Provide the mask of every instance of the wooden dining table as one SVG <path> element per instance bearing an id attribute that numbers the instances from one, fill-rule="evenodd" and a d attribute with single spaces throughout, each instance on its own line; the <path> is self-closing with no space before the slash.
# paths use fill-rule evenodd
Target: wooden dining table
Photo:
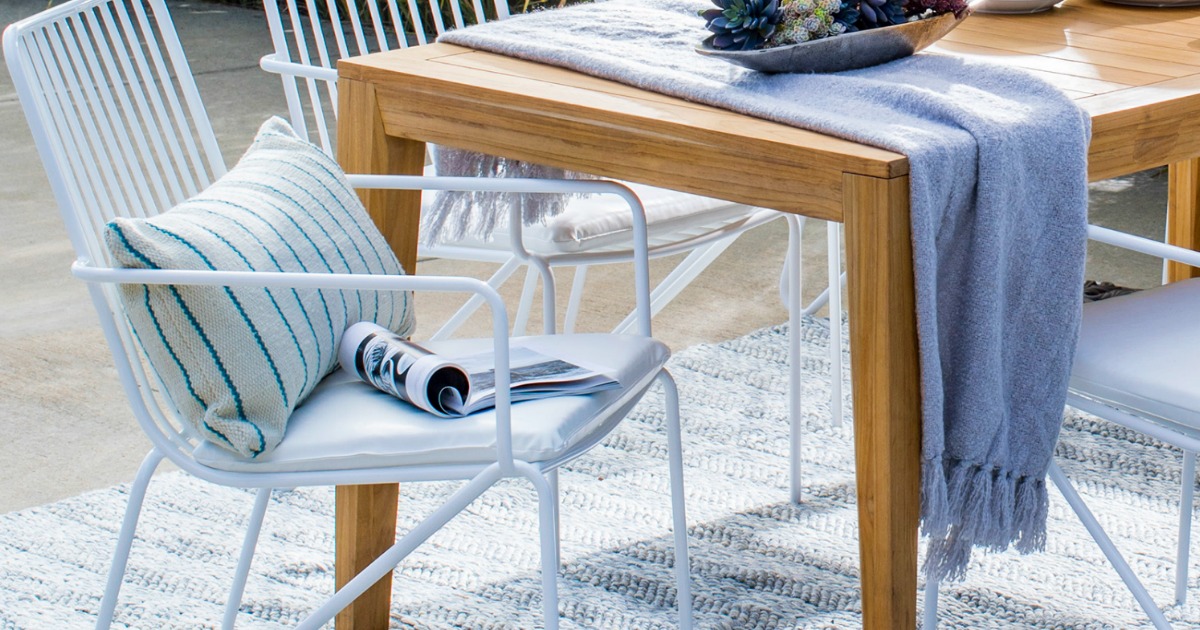
<path id="1" fill-rule="evenodd" d="M 874 629 L 904 630 L 916 627 L 920 444 L 918 364 L 909 205 L 909 163 L 903 155 L 671 97 L 555 67 L 444 44 L 434 44 L 344 60 L 339 65 L 338 158 L 348 172 L 421 174 L 427 141 L 841 222 L 845 228 L 851 342 L 863 626 Z M 1166 165 L 1169 179 L 1168 240 L 1198 250 L 1200 239 L 1200 8 L 1141 8 L 1088 0 L 1069 0 L 1050 11 L 1029 15 L 973 15 L 930 50 L 1024 68 L 1061 88 L 1092 115 L 1093 133 L 1088 156 L 1090 179 L 1099 180 Z M 394 541 L 398 487 L 385 484 L 337 489 L 337 579 L 339 587 Z M 361 194 L 368 210 L 408 271 L 416 269 L 419 193 L 370 190 Z M 384 628 L 389 624 L 390 574 L 338 616 L 337 628 Z M 1192 276 L 1197 270 L 1175 265 L 1172 278 Z"/>

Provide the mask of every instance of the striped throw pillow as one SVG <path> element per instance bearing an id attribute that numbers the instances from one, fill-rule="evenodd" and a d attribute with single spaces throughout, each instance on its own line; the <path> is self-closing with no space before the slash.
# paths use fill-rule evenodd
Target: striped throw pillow
<path id="1" fill-rule="evenodd" d="M 270 450 L 282 440 L 290 413 L 337 364 L 337 346 L 347 325 L 370 320 L 406 336 L 415 327 L 410 293 L 390 292 L 163 285 L 121 285 L 120 292 L 129 320 L 150 364 L 164 384 L 167 395 L 186 421 L 204 438 L 251 459 Z M 274 117 L 265 123 L 239 163 L 204 192 L 151 219 L 116 219 L 107 226 L 105 241 L 118 265 L 131 268 L 374 274 L 402 274 L 403 270 L 333 159 L 295 134 L 285 121 Z"/>

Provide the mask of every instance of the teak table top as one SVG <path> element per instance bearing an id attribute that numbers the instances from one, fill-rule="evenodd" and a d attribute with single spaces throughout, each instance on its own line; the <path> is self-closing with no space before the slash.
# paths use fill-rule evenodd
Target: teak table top
<path id="1" fill-rule="evenodd" d="M 646 91 L 566 70 L 454 46 L 435 44 L 340 62 L 339 157 L 346 171 L 420 173 L 427 141 L 697 193 L 845 223 L 856 415 L 856 442 L 864 621 L 866 628 L 914 628 L 920 429 L 911 251 L 908 229 L 908 161 L 902 155 Z M 1133 8 L 1091 0 L 1069 0 L 1058 8 L 1035 15 L 974 15 L 930 50 L 1023 67 L 1061 87 L 1092 115 L 1093 137 L 1089 153 L 1089 176 L 1100 179 L 1170 164 L 1170 239 L 1193 249 L 1200 243 L 1200 65 L 1200 7 L 1175 9 Z M 391 543 L 397 487 L 384 485 L 338 489 L 338 584 Z M 407 269 L 415 268 L 419 197 L 408 193 L 364 193 L 364 202 Z M 339 617 L 338 627 L 386 627 L 390 579 L 383 580 Z M 1192 273 L 1176 267 L 1175 277 Z"/>

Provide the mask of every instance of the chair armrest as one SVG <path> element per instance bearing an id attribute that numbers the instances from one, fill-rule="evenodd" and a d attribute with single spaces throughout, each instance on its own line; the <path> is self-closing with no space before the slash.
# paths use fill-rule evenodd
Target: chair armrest
<path id="1" fill-rule="evenodd" d="M 511 365 L 509 357 L 508 319 L 505 305 L 500 295 L 486 283 L 478 279 L 454 276 L 385 275 L 277 272 L 137 269 L 98 267 L 81 258 L 72 264 L 72 275 L 86 282 L 96 284 L 161 284 L 354 290 L 448 292 L 465 292 L 477 294 L 488 303 L 492 317 L 495 364 L 497 455 L 500 466 L 507 472 L 513 470 L 510 388 L 511 378 Z"/>
<path id="2" fill-rule="evenodd" d="M 515 178 L 487 178 L 442 176 L 347 174 L 347 179 L 353 187 L 368 189 L 472 191 L 536 194 L 541 193 L 611 194 L 619 196 L 628 203 L 633 218 L 632 225 L 635 272 L 635 291 L 639 333 L 651 337 L 651 311 L 648 269 L 648 231 L 644 207 L 635 193 L 626 185 L 610 180 L 578 180 Z M 528 262 L 532 256 L 524 250 L 519 222 L 513 216 L 512 249 L 517 257 Z"/>
<path id="3" fill-rule="evenodd" d="M 528 178 L 406 175 L 346 174 L 347 179 L 353 187 L 367 189 L 465 191 L 522 193 L 535 194 L 541 193 L 554 194 L 614 194 L 627 199 L 631 205 L 640 208 L 640 200 L 628 187 L 618 182 L 608 180 Z"/>
<path id="4" fill-rule="evenodd" d="M 1195 251 L 1118 231 L 1094 225 L 1088 225 L 1088 235 L 1090 239 L 1141 253 L 1185 264 L 1196 267 L 1200 267 L 1200 252 Z"/>
<path id="5" fill-rule="evenodd" d="M 261 69 L 270 73 L 301 78 L 320 80 L 330 82 L 336 82 L 338 77 L 336 69 L 315 65 L 298 63 L 279 59 L 276 52 L 262 57 L 259 64 Z"/>

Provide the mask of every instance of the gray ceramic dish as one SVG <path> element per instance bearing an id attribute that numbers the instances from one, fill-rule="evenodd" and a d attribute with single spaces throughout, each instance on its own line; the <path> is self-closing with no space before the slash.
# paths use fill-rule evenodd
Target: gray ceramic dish
<path id="1" fill-rule="evenodd" d="M 952 30 L 968 15 L 968 11 L 957 17 L 949 13 L 913 22 L 887 27 L 854 32 L 807 42 L 766 49 L 743 51 L 718 50 L 711 46 L 712 35 L 695 47 L 698 53 L 719 58 L 730 63 L 766 73 L 798 72 L 805 73 L 827 73 L 869 67 L 911 55 L 936 41 Z"/>

